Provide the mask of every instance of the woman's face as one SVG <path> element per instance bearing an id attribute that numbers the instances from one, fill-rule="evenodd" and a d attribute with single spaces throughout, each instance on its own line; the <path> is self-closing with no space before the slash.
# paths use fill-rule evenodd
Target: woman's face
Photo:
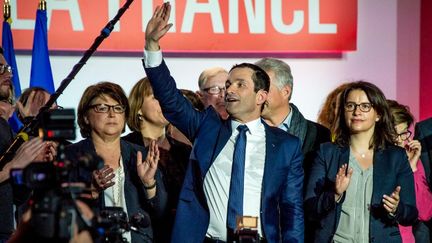
<path id="1" fill-rule="evenodd" d="M 411 134 L 410 130 L 409 132 L 408 130 L 408 126 L 407 122 L 403 122 L 395 126 L 396 133 L 398 134 L 396 141 L 397 145 L 404 148 L 405 146 L 406 141 L 408 141 Z"/>
<path id="2" fill-rule="evenodd" d="M 149 96 L 145 96 L 143 100 L 143 103 L 141 107 L 141 116 L 143 120 L 144 123 L 149 123 L 158 126 L 164 127 L 168 125 L 169 123 L 165 118 L 163 115 L 160 105 L 157 99 L 156 100 L 154 96 L 155 95 L 151 94 Z"/>
<path id="3" fill-rule="evenodd" d="M 103 104 L 107 106 L 115 106 L 120 104 L 109 96 L 105 95 L 106 96 L 100 96 L 94 99 L 91 104 L 92 107 L 89 109 L 85 117 L 85 122 L 90 125 L 92 132 L 91 131 L 92 136 L 97 135 L 101 137 L 113 137 L 120 136 L 125 126 L 125 114 L 124 110 L 120 113 L 119 111 L 115 112 L 116 109 L 113 107 L 109 107 L 107 112 L 98 112 L 94 106 Z"/>
<path id="4" fill-rule="evenodd" d="M 352 134 L 368 133 L 371 137 L 374 133 L 375 123 L 379 120 L 379 116 L 374 108 L 371 104 L 365 92 L 358 89 L 350 91 L 345 102 L 345 122 L 351 133 Z M 369 106 L 370 110 L 366 111 Z M 351 112 L 349 108 L 349 107 L 351 107 Z M 354 108 L 352 111 L 352 106 Z"/>

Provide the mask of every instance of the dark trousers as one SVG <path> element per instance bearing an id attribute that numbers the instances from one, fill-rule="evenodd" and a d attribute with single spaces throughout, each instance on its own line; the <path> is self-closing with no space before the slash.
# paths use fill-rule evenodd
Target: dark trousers
<path id="1" fill-rule="evenodd" d="M 431 234 L 432 230 L 432 220 L 431 220 L 428 222 L 420 221 L 416 224 L 413 227 L 413 231 L 415 239 L 416 242 L 420 242 L 421 243 L 426 242 L 424 243 L 432 242 Z"/>

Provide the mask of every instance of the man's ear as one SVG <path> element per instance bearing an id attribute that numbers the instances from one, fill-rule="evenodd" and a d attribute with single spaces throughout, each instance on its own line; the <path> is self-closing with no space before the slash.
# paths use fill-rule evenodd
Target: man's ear
<path id="1" fill-rule="evenodd" d="M 283 97 L 288 100 L 290 99 L 292 91 L 292 88 L 288 85 L 286 85 L 281 89 Z"/>
<path id="2" fill-rule="evenodd" d="M 84 119 L 85 124 L 87 124 L 88 126 L 89 122 L 87 117 L 85 114 Z"/>
<path id="3" fill-rule="evenodd" d="M 256 95 L 256 104 L 261 106 L 261 105 L 265 103 L 267 99 L 268 93 L 267 91 L 261 89 L 261 90 L 258 91 Z"/>

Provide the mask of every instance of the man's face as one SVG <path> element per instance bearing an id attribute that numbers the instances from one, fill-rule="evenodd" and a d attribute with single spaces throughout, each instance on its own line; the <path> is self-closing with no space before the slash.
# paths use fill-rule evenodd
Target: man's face
<path id="1" fill-rule="evenodd" d="M 267 100 L 264 105 L 264 108 L 262 112 L 262 116 L 264 119 L 268 119 L 274 115 L 286 109 L 285 107 L 287 107 L 289 102 L 288 98 L 291 90 L 288 85 L 284 87 L 280 89 L 279 89 L 276 83 L 275 75 L 273 71 L 267 71 L 268 76 L 269 74 L 270 80 L 270 87 L 268 95 Z"/>
<path id="2" fill-rule="evenodd" d="M 225 99 L 226 103 L 226 108 L 229 114 L 235 119 L 245 123 L 256 119 L 260 117 L 261 111 L 261 106 L 265 101 L 267 93 L 263 90 L 260 90 L 256 93 L 254 90 L 255 86 L 252 78 L 253 70 L 249 68 L 237 68 L 232 70 L 229 74 L 228 80 L 226 85 L 227 91 Z"/>
<path id="3" fill-rule="evenodd" d="M 213 106 L 220 115 L 225 118 L 227 117 L 227 114 L 225 106 L 225 83 L 229 74 L 221 72 L 209 78 L 203 86 L 204 86 L 198 93 L 199 96 L 205 107 Z M 219 93 L 215 92 L 215 91 L 219 90 Z"/>
<path id="4" fill-rule="evenodd" d="M 5 71 L 5 72 L 1 74 L 0 75 L 0 96 L 3 97 L 7 97 L 9 96 L 11 92 L 12 82 L 11 77 L 12 79 L 12 73 L 6 70 Z M 0 65 L 8 65 L 3 55 L 1 53 L 0 56 Z"/>

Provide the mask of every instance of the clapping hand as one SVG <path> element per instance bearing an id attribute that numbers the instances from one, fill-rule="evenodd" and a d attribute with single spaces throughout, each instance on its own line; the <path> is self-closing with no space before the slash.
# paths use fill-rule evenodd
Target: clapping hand
<path id="1" fill-rule="evenodd" d="M 383 206 L 388 213 L 392 215 L 394 215 L 397 209 L 398 205 L 400 201 L 400 196 L 399 196 L 401 188 L 400 186 L 397 186 L 390 196 L 386 195 L 383 195 Z"/>
<path id="2" fill-rule="evenodd" d="M 25 167 L 32 162 L 37 160 L 38 158 L 37 156 L 45 153 L 46 145 L 39 137 L 35 137 L 30 140 L 25 142 L 20 146 L 11 162 L 12 168 L 23 168 Z"/>
<path id="3" fill-rule="evenodd" d="M 342 195 L 347 189 L 349 185 L 351 177 L 353 173 L 353 169 L 351 168 L 348 169 L 348 173 L 347 171 L 346 173 L 348 164 L 343 164 L 339 169 L 339 170 L 336 176 L 335 185 L 335 200 L 338 201 Z"/>
<path id="4" fill-rule="evenodd" d="M 159 159 L 159 151 L 158 146 L 154 140 L 150 143 L 146 159 L 145 161 L 142 161 L 142 153 L 138 151 L 137 156 L 137 169 L 138 175 L 140 178 L 143 184 L 147 187 L 149 187 L 155 183 L 155 174 L 156 172 Z"/>
<path id="5" fill-rule="evenodd" d="M 107 165 L 104 166 L 104 167 L 98 170 L 93 171 L 92 175 L 93 177 L 93 186 L 99 191 L 105 190 L 106 189 L 114 185 L 115 183 L 113 180 L 115 176 L 115 174 L 113 168 L 112 168 Z"/>

